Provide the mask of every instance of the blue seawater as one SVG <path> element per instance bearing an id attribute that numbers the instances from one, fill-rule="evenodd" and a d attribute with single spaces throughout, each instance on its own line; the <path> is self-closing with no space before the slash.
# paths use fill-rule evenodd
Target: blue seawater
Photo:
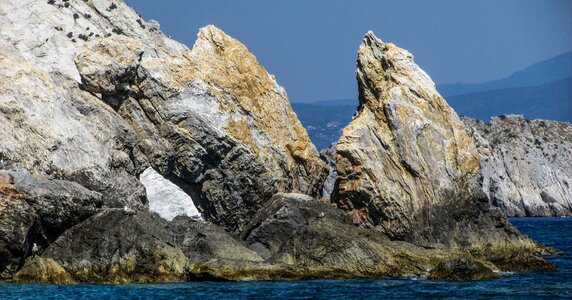
<path id="1" fill-rule="evenodd" d="M 565 253 L 563 256 L 547 257 L 558 265 L 558 270 L 554 272 L 532 272 L 505 274 L 497 280 L 456 282 L 448 281 L 432 281 L 415 278 L 352 280 L 268 281 L 234 282 L 199 282 L 168 284 L 142 284 L 120 285 L 84 284 L 68 285 L 22 284 L 0 284 L 0 299 L 218 299 L 374 299 L 397 298 L 470 298 L 496 299 L 502 298 L 557 299 L 572 298 L 572 218 L 512 218 L 511 222 L 523 232 L 538 241 Z"/>

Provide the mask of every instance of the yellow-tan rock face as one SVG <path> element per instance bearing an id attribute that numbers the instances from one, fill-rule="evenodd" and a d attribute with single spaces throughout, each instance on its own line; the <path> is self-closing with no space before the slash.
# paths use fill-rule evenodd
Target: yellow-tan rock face
<path id="1" fill-rule="evenodd" d="M 325 172 L 325 163 L 321 161 L 315 147 L 311 142 L 306 131 L 291 108 L 285 91 L 275 80 L 258 62 L 254 55 L 241 43 L 227 35 L 219 29 L 211 25 L 201 29 L 198 34 L 198 39 L 191 52 L 191 59 L 197 71 L 193 79 L 199 79 L 208 84 L 221 108 L 230 114 L 229 122 L 225 127 L 228 133 L 245 145 L 277 173 L 284 173 L 283 178 L 290 178 L 292 182 L 282 181 L 278 190 L 306 193 L 316 195 L 320 192 L 314 188 L 320 185 L 317 180 L 323 180 Z"/>
<path id="2" fill-rule="evenodd" d="M 337 169 L 339 180 L 337 201 L 340 206 L 354 213 L 354 222 L 378 228 L 395 238 L 420 241 L 435 240 L 446 243 L 454 237 L 444 232 L 455 229 L 456 225 L 446 220 L 454 216 L 465 218 L 461 212 L 471 211 L 478 200 L 487 197 L 478 192 L 473 179 L 479 171 L 479 163 L 475 144 L 457 115 L 435 89 L 434 84 L 427 74 L 416 65 L 410 53 L 390 43 L 384 43 L 369 31 L 359 49 L 357 63 L 357 74 L 360 104 L 352 122 L 345 128 L 336 147 Z"/>
<path id="3" fill-rule="evenodd" d="M 69 284 L 75 282 L 69 273 L 57 263 L 57 262 L 50 258 L 43 258 L 38 256 L 36 257 L 28 258 L 23 266 L 17 274 L 13 277 L 16 282 L 29 283 L 40 283 L 63 284 Z"/>

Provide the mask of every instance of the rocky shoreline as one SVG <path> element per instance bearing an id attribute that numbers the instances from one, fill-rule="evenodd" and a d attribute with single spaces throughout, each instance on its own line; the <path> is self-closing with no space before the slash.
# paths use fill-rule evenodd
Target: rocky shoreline
<path id="1" fill-rule="evenodd" d="M 58 1 L 8 0 L 0 6 L 0 164 L 0 281 L 67 283 L 80 282 L 121 283 L 174 282 L 192 280 L 247 280 L 331 278 L 370 278 L 413 275 L 452 280 L 497 278 L 499 271 L 553 270 L 555 265 L 541 257 L 551 251 L 518 232 L 499 209 L 490 205 L 495 196 L 487 192 L 483 179 L 487 166 L 479 139 L 440 96 L 428 75 L 416 65 L 410 53 L 367 32 L 358 51 L 357 72 L 360 106 L 327 160 L 320 155 L 292 110 L 285 91 L 242 44 L 212 25 L 201 28 L 192 50 L 164 35 L 155 21 L 146 22 L 121 1 Z"/>

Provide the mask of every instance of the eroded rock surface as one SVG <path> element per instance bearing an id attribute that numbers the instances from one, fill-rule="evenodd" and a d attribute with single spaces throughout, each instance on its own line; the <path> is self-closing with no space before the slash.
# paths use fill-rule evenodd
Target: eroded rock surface
<path id="1" fill-rule="evenodd" d="M 136 130 L 138 139 L 136 165 L 150 165 L 160 173 L 182 186 L 197 203 L 206 218 L 231 230 L 240 229 L 249 217 L 275 192 L 299 192 L 316 195 L 320 192 L 326 168 L 303 128 L 292 111 L 284 91 L 258 63 L 253 55 L 241 44 L 212 25 L 200 30 L 193 50 L 175 54 L 159 47 L 143 46 L 139 41 L 121 36 L 115 36 L 87 43 L 85 49 L 76 56 L 75 60 L 83 82 L 92 91 L 101 94 L 104 101 L 117 108 L 118 112 Z"/>
<path id="2" fill-rule="evenodd" d="M 429 276 L 433 279 L 480 279 L 497 277 L 493 271 L 505 270 L 509 261 L 515 263 L 508 268 L 543 269 L 552 269 L 554 265 L 538 257 L 536 251 L 543 249 L 526 239 L 480 248 L 466 249 L 452 248 L 430 249 L 399 241 L 394 241 L 379 232 L 355 226 L 350 215 L 332 205 L 321 202 L 299 194 L 277 194 L 263 207 L 246 227 L 241 236 L 249 248 L 257 252 L 265 261 L 246 262 L 243 260 L 213 260 L 192 264 L 189 269 L 190 278 L 215 280 L 266 279 L 352 278 L 359 277 L 409 276 Z M 460 257 L 465 257 L 469 263 L 447 263 Z M 449 271 L 437 272 L 444 263 Z"/>
<path id="3" fill-rule="evenodd" d="M 103 205 L 101 194 L 89 190 L 74 182 L 36 178 L 26 172 L 9 172 L 0 170 L 0 278 L 8 278 L 23 265 L 25 258 L 32 254 L 32 249 L 35 243 L 39 251 L 43 251 L 47 246 L 66 230 L 97 213 Z"/>
<path id="4" fill-rule="evenodd" d="M 500 208 L 509 216 L 572 216 L 572 125 L 565 122 L 542 120 L 535 120 L 529 121 L 518 115 L 493 117 L 489 123 L 469 118 L 462 118 L 475 138 L 479 153 L 483 178 L 483 191 L 488 194 L 492 204 Z"/>
<path id="5" fill-rule="evenodd" d="M 69 284 L 75 282 L 69 273 L 56 262 L 53 259 L 36 256 L 28 259 L 23 266 L 14 277 L 14 281 L 22 283 L 37 283 L 64 284 Z"/>
<path id="6" fill-rule="evenodd" d="M 344 129 L 336 148 L 336 156 L 338 180 L 337 194 L 334 200 L 340 207 L 354 214 L 354 223 L 380 230 L 392 238 L 422 244 L 439 244 L 467 246 L 486 244 L 488 240 L 502 244 L 506 240 L 518 239 L 519 234 L 508 222 L 498 209 L 491 209 L 486 196 L 482 191 L 479 180 L 480 167 L 477 147 L 458 116 L 439 94 L 429 76 L 415 64 L 410 53 L 390 43 L 384 43 L 369 31 L 365 36 L 358 52 L 357 71 L 360 104 L 352 122 Z"/>
<path id="7" fill-rule="evenodd" d="M 494 272 L 482 263 L 465 257 L 461 257 L 440 263 L 430 271 L 428 278 L 431 279 L 460 280 L 478 280 L 496 278 L 500 278 L 499 274 Z"/>
<path id="8" fill-rule="evenodd" d="M 142 211 L 132 215 L 126 215 L 122 209 L 113 209 L 104 211 L 88 219 L 79 225 L 67 231 L 55 242 L 48 247 L 42 256 L 53 259 L 79 281 L 120 283 L 125 282 L 159 282 L 180 281 L 185 279 L 185 270 L 188 260 L 181 250 L 173 242 L 168 230 L 166 221 L 157 215 Z"/>
<path id="9" fill-rule="evenodd" d="M 99 207 L 145 211 L 149 210 L 145 189 L 139 180 L 144 170 L 157 170 L 157 176 L 167 181 L 153 181 L 151 191 L 164 191 L 165 196 L 185 193 L 197 209 L 177 207 L 182 211 L 163 214 L 169 219 L 181 214 L 201 215 L 230 231 L 239 231 L 275 192 L 297 192 L 316 196 L 321 192 L 326 167 L 291 108 L 284 90 L 244 46 L 212 25 L 201 29 L 193 50 L 166 37 L 154 21 L 146 22 L 121 1 L 26 1 L 6 0 L 0 5 L 0 169 L 28 173 L 33 177 L 55 183 L 77 184 L 100 199 Z M 0 264 L 0 270 L 9 276 L 23 263 L 31 245 L 23 244 L 36 228 L 34 210 L 29 208 L 32 195 L 24 194 L 1 203 L 4 226 L 15 229 L 4 237 L 10 249 Z M 67 221 L 58 223 L 41 245 L 43 250 L 70 226 L 88 216 L 72 210 Z M 63 204 L 57 194 L 51 196 L 49 205 Z"/>

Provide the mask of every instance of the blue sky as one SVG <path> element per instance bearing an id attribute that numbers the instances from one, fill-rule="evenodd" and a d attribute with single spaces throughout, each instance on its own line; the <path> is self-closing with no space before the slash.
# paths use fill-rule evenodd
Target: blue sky
<path id="1" fill-rule="evenodd" d="M 357 49 L 364 33 L 372 29 L 382 40 L 394 43 L 412 52 L 417 63 L 426 70 L 436 83 L 479 82 L 501 78 L 541 60 L 547 59 L 572 49 L 572 0 L 516 0 L 460 1 L 456 0 L 416 1 L 330 0 L 326 1 L 298 0 L 279 1 L 269 0 L 201 0 L 185 1 L 127 0 L 126 2 L 147 20 L 152 19 L 158 20 L 164 33 L 191 47 L 195 40 L 198 29 L 212 23 L 243 43 L 253 52 L 270 73 L 275 74 L 279 83 L 287 89 L 291 102 L 355 98 L 357 91 L 354 70 Z"/>

